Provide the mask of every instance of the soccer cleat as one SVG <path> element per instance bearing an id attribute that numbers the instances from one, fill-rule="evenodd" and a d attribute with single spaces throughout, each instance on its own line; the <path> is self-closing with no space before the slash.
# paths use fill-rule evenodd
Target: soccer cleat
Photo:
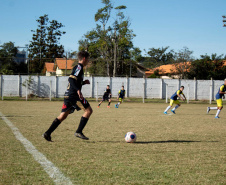
<path id="1" fill-rule="evenodd" d="M 90 139 L 83 134 L 84 133 L 78 133 L 76 131 L 74 135 L 79 138 L 86 140 L 88 140 Z"/>
<path id="2" fill-rule="evenodd" d="M 164 112 L 164 114 L 167 114 L 167 112 Z"/>
<path id="3" fill-rule="evenodd" d="M 52 142 L 51 137 L 51 136 L 46 133 L 45 132 L 42 136 L 48 141 Z"/>
<path id="4" fill-rule="evenodd" d="M 174 110 L 171 110 L 172 113 L 176 114 Z"/>
<path id="5" fill-rule="evenodd" d="M 107 108 L 110 108 L 110 106 L 107 106 Z"/>
<path id="6" fill-rule="evenodd" d="M 97 108 L 101 107 L 99 106 L 99 104 Z"/>
<path id="7" fill-rule="evenodd" d="M 118 104 L 115 104 L 115 108 L 118 108 Z"/>
<path id="8" fill-rule="evenodd" d="M 210 107 L 207 107 L 207 115 L 209 113 L 210 109 Z"/>
<path id="9" fill-rule="evenodd" d="M 221 117 L 215 116 L 216 119 L 219 119 Z"/>

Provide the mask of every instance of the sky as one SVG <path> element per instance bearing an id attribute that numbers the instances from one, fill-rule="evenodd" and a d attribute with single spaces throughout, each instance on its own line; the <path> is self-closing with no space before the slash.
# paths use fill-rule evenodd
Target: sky
<path id="1" fill-rule="evenodd" d="M 124 12 L 131 22 L 130 28 L 136 36 L 133 40 L 134 46 L 141 48 L 143 56 L 150 48 L 159 48 L 168 46 L 175 51 L 181 50 L 186 47 L 193 51 L 193 55 L 196 59 L 205 54 L 211 55 L 213 53 L 222 54 L 226 55 L 226 27 L 223 27 L 222 15 L 226 15 L 226 0 L 112 0 L 115 6 L 124 5 L 128 7 Z M 35 30 L 37 26 L 36 20 L 41 16 L 47 13 L 50 20 L 56 20 L 65 26 L 62 30 L 67 32 L 61 38 L 60 42 L 64 47 L 66 51 L 78 51 L 78 41 L 83 38 L 83 35 L 97 26 L 94 20 L 94 16 L 98 9 L 104 6 L 100 0 L 0 0 L 0 45 L 10 41 L 14 42 L 15 46 L 25 46 L 25 44 L 29 44 L 32 39 L 32 34 L 31 30 Z M 112 11 L 112 17 L 116 14 Z M 110 23 L 114 22 L 111 18 Z"/>

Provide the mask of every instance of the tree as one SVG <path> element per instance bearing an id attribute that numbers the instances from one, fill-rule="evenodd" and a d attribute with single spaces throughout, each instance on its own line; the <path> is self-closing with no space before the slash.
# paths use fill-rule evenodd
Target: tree
<path id="1" fill-rule="evenodd" d="M 150 48 L 148 52 L 146 52 L 148 56 L 143 58 L 142 61 L 142 62 L 145 67 L 152 68 L 157 67 L 161 65 L 165 65 L 168 64 L 173 63 L 174 59 L 174 51 L 172 50 L 168 51 L 170 52 L 166 52 L 169 48 L 169 46 L 165 47 L 159 48 Z"/>
<path id="2" fill-rule="evenodd" d="M 176 73 L 180 74 L 182 79 L 187 78 L 187 74 L 190 68 L 191 64 L 192 60 L 193 62 L 193 57 L 192 55 L 193 51 L 191 51 L 186 47 L 184 47 L 184 48 L 180 50 L 174 54 L 174 64 L 176 69 Z"/>
<path id="3" fill-rule="evenodd" d="M 129 73 L 130 65 L 130 51 L 133 47 L 132 39 L 135 36 L 129 28 L 130 22 L 128 18 L 126 18 L 122 11 L 127 7 L 123 5 L 114 8 L 110 0 L 102 0 L 104 7 L 99 9 L 95 15 L 95 21 L 101 24 L 97 24 L 95 29 L 88 32 L 84 35 L 84 39 L 79 40 L 79 50 L 88 50 L 94 60 L 90 69 L 90 72 L 95 73 L 97 68 L 95 67 L 97 66 L 101 67 L 102 75 L 112 76 L 121 75 Z M 116 15 L 112 24 L 108 26 L 111 16 L 112 10 L 116 11 Z"/>
<path id="4" fill-rule="evenodd" d="M 49 21 L 48 15 L 45 14 L 44 16 L 40 16 L 39 19 L 36 20 L 38 24 L 38 28 L 35 30 L 30 30 L 34 33 L 32 37 L 32 41 L 30 41 L 29 49 L 30 67 L 31 72 L 36 73 L 40 73 L 43 69 L 45 61 L 46 62 L 54 62 L 54 59 L 57 58 L 63 57 L 64 50 L 63 46 L 59 43 L 61 36 L 66 33 L 66 32 L 59 30 L 63 27 L 63 24 L 55 20 Z"/>
<path id="5" fill-rule="evenodd" d="M 15 69 L 16 69 L 16 65 L 15 60 L 14 60 L 18 51 L 16 47 L 15 47 L 13 42 L 3 43 L 1 50 L 0 48 L 0 72 L 3 74 L 13 74 Z"/>
<path id="6" fill-rule="evenodd" d="M 13 42 L 8 42 L 3 44 L 0 50 L 0 73 L 4 74 L 5 75 L 19 74 L 23 73 L 27 73 L 27 64 L 23 63 L 25 62 L 17 63 L 15 59 L 16 59 L 18 51 L 17 47 L 15 47 Z"/>
<path id="7" fill-rule="evenodd" d="M 208 80 L 212 78 L 216 80 L 221 80 L 225 78 L 225 75 L 226 67 L 223 60 L 222 55 L 218 56 L 215 54 L 210 55 L 212 56 L 205 55 L 201 55 L 201 59 L 196 60 L 193 62 L 191 64 L 190 70 L 187 77 L 193 79 L 195 76 L 197 80 L 198 79 Z"/>

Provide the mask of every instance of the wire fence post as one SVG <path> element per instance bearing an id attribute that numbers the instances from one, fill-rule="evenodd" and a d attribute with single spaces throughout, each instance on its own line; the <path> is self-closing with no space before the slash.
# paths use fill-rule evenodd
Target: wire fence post
<path id="1" fill-rule="evenodd" d="M 4 98 L 4 79 L 2 79 L 2 85 L 1 89 L 2 101 L 4 100 L 3 96 Z"/>
<path id="2" fill-rule="evenodd" d="M 213 103 L 212 102 L 212 85 L 210 85 L 210 91 L 209 104 Z"/>
<path id="3" fill-rule="evenodd" d="M 96 84 L 96 102 L 98 102 L 98 81 Z"/>
<path id="4" fill-rule="evenodd" d="M 50 79 L 50 100 L 51 102 L 52 92 L 52 81 Z"/>
<path id="5" fill-rule="evenodd" d="M 159 79 L 161 80 L 160 83 L 160 99 L 163 99 L 163 79 Z"/>
<path id="6" fill-rule="evenodd" d="M 93 98 L 93 76 L 91 74 L 90 79 L 90 98 Z"/>
<path id="7" fill-rule="evenodd" d="M 190 94 L 190 84 L 188 84 L 187 97 L 187 104 L 189 104 Z"/>
<path id="8" fill-rule="evenodd" d="M 28 98 L 28 81 L 26 79 L 26 102 Z"/>
<path id="9" fill-rule="evenodd" d="M 197 100 L 197 81 L 195 77 L 194 78 L 194 100 Z"/>
<path id="10" fill-rule="evenodd" d="M 166 103 L 168 103 L 168 84 L 166 84 Z"/>
<path id="11" fill-rule="evenodd" d="M 145 83 L 143 83 L 143 103 L 145 103 Z"/>
<path id="12" fill-rule="evenodd" d="M 58 79 L 56 75 L 55 77 L 55 98 L 57 98 L 58 90 Z"/>
<path id="13" fill-rule="evenodd" d="M 144 76 L 143 87 L 143 103 L 145 103 L 145 81 L 146 83 L 145 78 Z"/>
<path id="14" fill-rule="evenodd" d="M 18 95 L 20 98 L 20 90 L 21 92 L 20 87 L 21 85 L 20 78 L 21 80 L 20 75 L 19 73 L 18 78 Z"/>

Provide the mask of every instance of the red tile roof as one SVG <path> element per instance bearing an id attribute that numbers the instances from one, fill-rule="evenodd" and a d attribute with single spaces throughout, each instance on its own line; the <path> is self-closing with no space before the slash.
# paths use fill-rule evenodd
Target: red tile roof
<path id="1" fill-rule="evenodd" d="M 152 69 L 149 71 L 147 71 L 145 72 L 146 76 L 149 76 L 154 73 L 154 71 L 158 70 L 160 75 L 169 74 L 176 74 L 177 72 L 177 68 L 181 68 L 179 67 L 183 65 L 187 67 L 190 66 L 191 62 L 184 62 L 186 63 L 181 64 L 183 63 L 175 64 L 177 65 L 173 64 L 163 65 Z M 187 70 L 189 69 L 184 69 L 184 71 Z"/>
<path id="2" fill-rule="evenodd" d="M 178 69 L 179 67 L 180 71 L 183 69 L 185 73 L 185 71 L 189 71 L 189 67 L 191 64 L 191 62 L 185 62 L 185 63 L 173 64 L 164 65 L 157 67 L 145 72 L 146 77 L 150 76 L 150 75 L 154 74 L 154 71 L 158 70 L 160 75 L 171 74 L 177 74 L 178 72 L 177 68 Z M 223 60 L 224 63 L 223 66 L 226 66 L 226 60 Z M 182 67 L 184 64 L 185 68 Z"/>
<path id="3" fill-rule="evenodd" d="M 67 69 L 70 69 L 68 70 L 73 69 L 73 63 L 76 61 L 69 59 L 67 59 L 67 60 L 63 58 L 56 58 L 56 64 L 59 69 L 66 69 L 66 60 L 67 62 Z"/>
<path id="4" fill-rule="evenodd" d="M 56 72 L 54 69 L 54 63 L 45 63 L 45 67 L 48 73 L 49 72 Z"/>

